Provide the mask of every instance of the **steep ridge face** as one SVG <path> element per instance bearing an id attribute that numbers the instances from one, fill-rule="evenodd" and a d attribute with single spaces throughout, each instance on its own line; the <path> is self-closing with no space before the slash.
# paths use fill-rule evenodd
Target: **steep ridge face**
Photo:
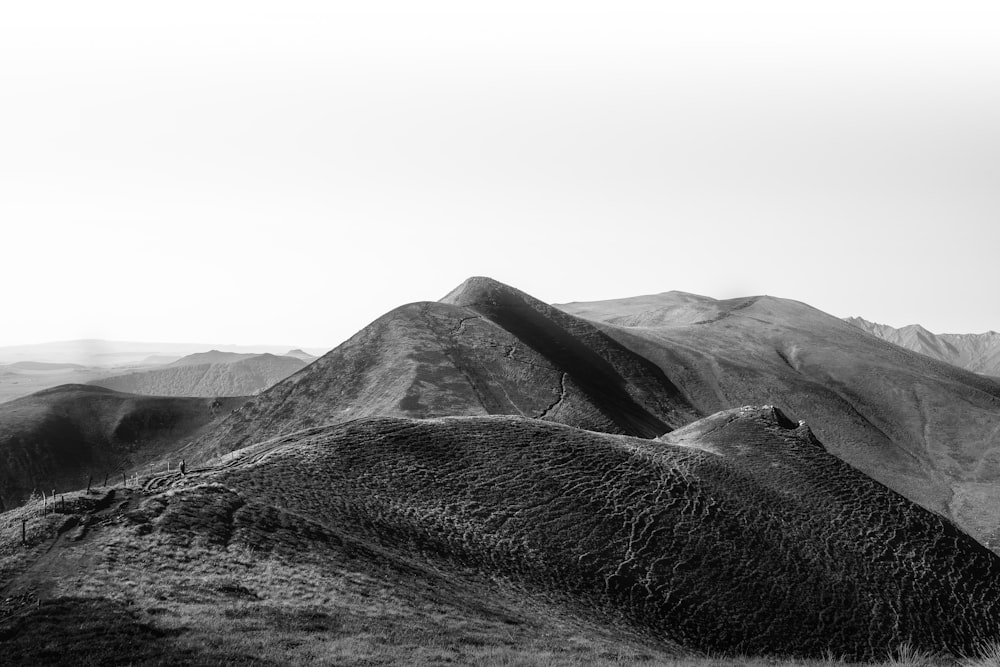
<path id="1" fill-rule="evenodd" d="M 267 354 L 249 355 L 230 353 L 211 352 L 202 354 L 191 355 L 165 367 L 95 380 L 90 384 L 128 393 L 159 396 L 190 396 L 194 397 L 247 396 L 256 394 L 272 386 L 305 366 L 305 362 L 297 358 Z M 206 358 L 217 360 L 210 363 L 196 363 Z"/>
<path id="2" fill-rule="evenodd" d="M 871 322 L 859 317 L 847 317 L 845 321 L 884 340 L 935 359 L 946 362 L 976 373 L 991 376 L 1000 376 L 1000 333 L 993 331 L 977 334 L 935 334 L 919 325 L 908 325 L 898 329 L 887 325 Z"/>
<path id="3" fill-rule="evenodd" d="M 20 504 L 33 492 L 73 489 L 86 485 L 89 474 L 102 481 L 105 473 L 118 474 L 143 464 L 179 445 L 184 440 L 195 436 L 247 399 L 217 399 L 143 397 L 86 385 L 63 385 L 0 405 L 0 507 L 8 508 Z"/>
<path id="4" fill-rule="evenodd" d="M 561 312 L 511 288 L 488 279 L 470 279 L 441 302 L 421 302 L 400 307 L 375 321 L 342 345 L 251 401 L 188 450 L 188 456 L 201 461 L 223 452 L 300 429 L 374 415 L 420 418 L 453 415 L 509 414 L 545 419 L 597 431 L 655 437 L 700 416 L 662 370 L 584 321 Z"/>
<path id="5" fill-rule="evenodd" d="M 841 320 L 798 302 L 766 296 L 724 300 L 672 292 L 651 296 L 601 302 L 564 304 L 559 308 L 591 319 L 612 337 L 660 366 L 699 410 L 705 414 L 750 403 L 773 403 L 788 413 L 804 417 L 820 439 L 840 458 L 923 506 L 950 517 L 983 543 L 1000 548 L 1000 383 L 882 341 Z"/>
<path id="6" fill-rule="evenodd" d="M 160 475 L 146 487 L 152 494 L 132 516 L 140 534 L 163 535 L 165 540 L 200 540 L 196 526 L 216 525 L 230 547 L 242 544 L 261 550 L 277 548 L 260 519 L 278 513 L 302 517 L 393 553 L 424 559 L 437 571 L 471 571 L 509 578 L 573 610 L 586 610 L 602 619 L 624 618 L 635 630 L 700 651 L 816 656 L 827 653 L 860 659 L 883 657 L 903 641 L 923 650 L 968 653 L 1000 631 L 1000 559 L 940 516 L 927 511 L 830 455 L 807 428 L 790 421 L 772 406 L 725 411 L 655 440 L 590 432 L 539 420 L 507 416 L 438 418 L 426 420 L 377 417 L 309 430 L 236 452 L 221 464 L 189 472 L 187 477 Z M 288 550 L 309 537 L 304 534 L 281 540 Z M 206 493 L 216 499 L 210 507 L 202 504 Z"/>

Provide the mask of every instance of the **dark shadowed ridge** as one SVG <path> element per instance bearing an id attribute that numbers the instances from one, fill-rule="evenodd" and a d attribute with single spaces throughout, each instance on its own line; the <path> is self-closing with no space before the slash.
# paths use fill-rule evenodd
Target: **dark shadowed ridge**
<path id="1" fill-rule="evenodd" d="M 64 385 L 35 393 L 0 405 L 0 505 L 6 509 L 22 503 L 32 491 L 50 493 L 54 488 L 60 491 L 85 487 L 89 475 L 102 484 L 106 473 L 120 474 L 172 450 L 247 399 L 243 398 L 222 399 L 213 407 L 213 399 L 136 396 L 90 385 Z"/>
<path id="2" fill-rule="evenodd" d="M 788 413 L 807 420 L 820 439 L 840 458 L 926 507 L 951 518 L 984 543 L 1000 547 L 1000 399 L 1000 383 L 885 342 L 833 316 L 799 302 L 767 296 L 722 300 L 678 292 L 669 293 L 601 302 L 562 304 L 562 310 L 590 319 L 612 337 L 661 367 L 703 414 L 748 404 L 773 403 Z"/>
<path id="3" fill-rule="evenodd" d="M 440 302 L 421 302 L 399 307 L 369 325 L 345 343 L 250 402 L 186 451 L 198 460 L 295 430 L 375 415 L 421 418 L 454 415 L 510 414 L 550 420 L 592 430 L 654 437 L 697 418 L 698 414 L 664 372 L 585 321 L 559 311 L 501 283 L 483 278 L 470 279 Z"/>
<path id="4" fill-rule="evenodd" d="M 346 540 L 369 542 L 402 558 L 425 558 L 439 573 L 453 567 L 507 577 L 597 619 L 625 618 L 636 630 L 698 650 L 758 655 L 882 657 L 903 642 L 928 651 L 974 652 L 978 643 L 1000 634 L 1000 559 L 943 518 L 916 505 L 829 454 L 808 429 L 769 406 L 724 411 L 655 440 L 590 432 L 541 421 L 507 416 L 430 419 L 367 418 L 304 432 L 242 450 L 217 466 L 153 479 L 146 489 L 154 494 L 133 517 L 141 534 L 198 535 L 196 526 L 216 523 L 231 545 L 244 544 L 264 553 L 292 542 L 267 532 L 260 519 L 280 512 L 309 519 Z"/>

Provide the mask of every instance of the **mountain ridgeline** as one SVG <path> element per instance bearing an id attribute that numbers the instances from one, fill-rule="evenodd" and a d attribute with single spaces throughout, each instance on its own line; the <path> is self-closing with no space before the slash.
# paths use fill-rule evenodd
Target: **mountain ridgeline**
<path id="1" fill-rule="evenodd" d="M 305 360 L 296 357 L 267 354 L 244 354 L 214 351 L 189 355 L 162 367 L 92 381 L 91 384 L 127 393 L 162 396 L 216 397 L 221 396 L 246 396 L 259 393 L 306 366 Z"/>
<path id="2" fill-rule="evenodd" d="M 662 370 L 585 321 L 562 312 L 519 291 L 486 278 L 472 278 L 439 302 L 414 303 L 393 310 L 317 361 L 249 402 L 187 452 L 193 459 L 202 460 L 265 439 L 302 429 L 374 415 L 417 418 L 457 415 L 509 414 L 554 421 L 589 430 L 653 437 L 696 419 L 699 415 Z"/>
<path id="3" fill-rule="evenodd" d="M 845 321 L 884 340 L 922 354 L 960 367 L 973 372 L 994 377 L 1000 377 L 1000 333 L 993 331 L 977 334 L 935 334 L 920 325 L 910 325 L 900 328 L 868 321 L 859 317 L 847 317 Z"/>

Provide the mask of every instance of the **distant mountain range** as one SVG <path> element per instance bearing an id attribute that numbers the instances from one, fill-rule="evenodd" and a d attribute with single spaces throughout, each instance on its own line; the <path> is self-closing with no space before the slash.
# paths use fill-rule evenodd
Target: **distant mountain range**
<path id="1" fill-rule="evenodd" d="M 917 324 L 896 328 L 888 325 L 871 322 L 860 317 L 847 317 L 845 321 L 884 340 L 933 358 L 952 364 L 973 372 L 996 377 L 1000 376 L 1000 333 L 993 331 L 977 334 L 935 334 Z"/>
<path id="2" fill-rule="evenodd" d="M 14 506 L 23 502 L 32 491 L 49 493 L 54 487 L 60 491 L 86 486 L 87 476 L 92 475 L 97 485 L 103 483 L 105 474 L 115 477 L 174 449 L 186 438 L 191 438 L 247 400 L 243 397 L 226 399 L 174 398 L 129 395 L 99 387 L 83 385 L 63 385 L 0 405 L 0 504 L 0 508 Z"/>
<path id="3" fill-rule="evenodd" d="M 100 339 L 83 339 L 77 340 L 10 346 L 0 346 L 0 365 L 24 361 L 55 363 L 69 363 L 92 367 L 109 367 L 133 365 L 155 364 L 208 350 L 247 354 L 267 354 L 297 356 L 304 354 L 313 358 L 309 351 L 295 350 L 292 346 L 260 345 L 255 346 L 210 344 L 115 341 Z M 321 354 L 327 350 L 313 350 L 312 352 Z"/>
<path id="4" fill-rule="evenodd" d="M 216 397 L 223 396 L 247 396 L 259 393 L 306 366 L 306 362 L 299 358 L 286 356 L 243 354 L 213 350 L 187 356 L 161 367 L 92 381 L 90 384 L 126 393 L 156 396 Z"/>
<path id="5" fill-rule="evenodd" d="M 414 648 L 435 640 L 465 651 L 492 636 L 516 652 L 494 663 L 520 664 L 540 647 L 524 637 L 554 618 L 561 652 L 585 635 L 637 639 L 659 665 L 667 652 L 879 660 L 903 644 L 932 654 L 971 655 L 1000 634 L 1000 381 L 895 345 L 803 303 L 765 295 L 722 300 L 680 292 L 552 306 L 490 278 L 475 277 L 440 300 L 403 304 L 312 363 L 289 356 L 242 356 L 220 349 L 118 380 L 134 390 L 227 393 L 243 364 L 300 368 L 249 399 L 143 397 L 91 386 L 59 387 L 0 406 L 0 459 L 11 472 L 1 482 L 14 503 L 35 488 L 69 484 L 127 457 L 121 466 L 148 465 L 141 479 L 76 493 L 46 513 L 36 501 L 0 516 L 0 572 L 4 579 L 0 637 L 13 638 L 4 659 L 32 664 L 40 644 L 64 651 L 52 660 L 143 663 L 125 632 L 142 622 L 149 654 L 178 665 L 236 662 L 261 648 L 260 627 L 267 627 L 267 660 L 293 665 L 329 656 L 329 637 L 349 640 L 353 655 L 385 655 L 362 647 L 406 643 L 404 664 L 419 664 L 446 654 Z M 100 652 L 81 644 L 84 636 L 115 638 Z M 118 599 L 129 601 L 126 612 L 90 613 Z M 478 662 L 471 653 L 453 652 L 452 662 Z M 185 462 L 185 470 L 166 470 L 163 459 Z"/>

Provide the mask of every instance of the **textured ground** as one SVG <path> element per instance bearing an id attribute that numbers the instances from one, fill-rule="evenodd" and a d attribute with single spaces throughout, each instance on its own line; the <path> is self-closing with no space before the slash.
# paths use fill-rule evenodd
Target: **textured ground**
<path id="1" fill-rule="evenodd" d="M 672 293 L 602 302 L 567 304 L 559 307 L 600 324 L 607 334 L 660 366 L 699 410 L 705 414 L 747 403 L 774 403 L 793 416 L 806 419 L 817 435 L 837 456 L 924 506 L 949 516 L 984 543 L 1000 549 L 1000 495 L 994 491 L 1000 483 L 1000 383 L 880 340 L 839 319 L 798 302 L 766 296 L 721 301 L 684 293 Z"/>
<path id="2" fill-rule="evenodd" d="M 60 492 L 85 487 L 89 476 L 103 484 L 105 473 L 113 477 L 169 454 L 184 441 L 195 436 L 244 402 L 245 398 L 221 399 L 147 397 L 131 395 L 87 385 L 63 385 L 0 405 L 0 506 L 9 508 L 21 503 L 33 492 L 49 494 L 54 488 Z"/>
<path id="3" fill-rule="evenodd" d="M 430 589 L 492 581 L 502 606 L 557 610 L 564 622 L 603 627 L 606 637 L 625 630 L 666 656 L 676 643 L 689 650 L 821 657 L 825 652 L 858 658 L 880 658 L 907 641 L 921 650 L 973 652 L 981 642 L 1000 636 L 1000 559 L 946 521 L 899 496 L 828 454 L 810 433 L 769 407 L 724 412 L 655 441 L 590 432 L 518 416 L 427 419 L 370 418 L 309 431 L 239 451 L 210 468 L 153 478 L 109 532 L 115 544 L 99 539 L 76 560 L 96 559 L 81 575 L 96 592 L 104 589 L 91 578 L 109 563 L 138 563 L 150 573 L 171 567 L 160 560 L 177 547 L 199 562 L 243 552 L 279 562 L 324 563 L 333 570 L 359 560 L 417 573 Z M 47 565 L 27 559 L 14 567 L 5 595 L 17 595 L 41 583 L 66 591 Z M 168 581 L 132 574 L 167 597 L 181 594 Z M 175 626 L 166 613 L 158 631 Z M 232 594 L 253 597 L 253 588 Z"/>

